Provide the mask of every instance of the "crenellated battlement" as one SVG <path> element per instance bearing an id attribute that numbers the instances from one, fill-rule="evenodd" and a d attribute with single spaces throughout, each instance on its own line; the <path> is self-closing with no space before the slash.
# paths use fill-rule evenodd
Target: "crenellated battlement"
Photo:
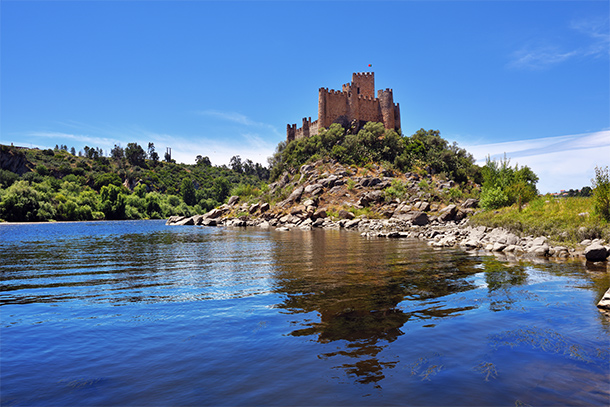
<path id="1" fill-rule="evenodd" d="M 363 78 L 367 78 L 374 77 L 374 72 L 359 72 L 357 73 L 353 73 L 353 77 Z"/>
<path id="2" fill-rule="evenodd" d="M 374 80 L 374 72 L 353 73 L 351 83 L 343 84 L 341 90 L 336 90 L 323 87 L 319 88 L 318 113 L 318 120 L 312 122 L 311 117 L 303 119 L 303 126 L 297 129 L 296 124 L 287 125 L 287 142 L 317 134 L 319 129 L 328 127 L 334 123 L 339 123 L 346 127 L 356 121 L 358 127 L 368 121 L 382 122 L 387 129 L 400 129 L 400 114 L 399 105 L 393 102 L 393 89 L 378 90 L 375 97 Z"/>

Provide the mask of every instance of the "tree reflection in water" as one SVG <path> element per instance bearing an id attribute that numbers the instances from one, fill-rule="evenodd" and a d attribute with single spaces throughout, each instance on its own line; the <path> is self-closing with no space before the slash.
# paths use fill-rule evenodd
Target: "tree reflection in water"
<path id="1" fill-rule="evenodd" d="M 275 290 L 286 298 L 276 306 L 295 314 L 317 312 L 321 318 L 318 322 L 303 323 L 304 327 L 290 333 L 294 336 L 316 335 L 319 343 L 345 341 L 338 351 L 320 354 L 319 358 L 347 357 L 356 359 L 337 366 L 356 378 L 359 383 L 376 383 L 384 378 L 384 370 L 395 366 L 399 360 L 383 361 L 378 354 L 389 344 L 403 334 L 402 327 L 408 320 L 435 319 L 454 316 L 475 306 L 447 308 L 434 299 L 476 288 L 469 276 L 481 271 L 475 267 L 477 261 L 457 251 L 433 251 L 422 242 L 401 240 L 391 241 L 379 239 L 367 240 L 354 233 L 319 231 L 312 231 L 305 236 L 301 233 L 287 234 L 282 237 L 280 250 L 275 250 L 276 256 Z M 404 301 L 418 302 L 418 306 L 408 313 L 400 309 L 399 304 Z"/>

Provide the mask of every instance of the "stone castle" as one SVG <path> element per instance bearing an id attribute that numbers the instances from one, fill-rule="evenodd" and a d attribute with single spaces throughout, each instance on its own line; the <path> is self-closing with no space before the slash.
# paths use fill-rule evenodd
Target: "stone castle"
<path id="1" fill-rule="evenodd" d="M 393 89 L 378 90 L 375 98 L 374 72 L 353 73 L 351 83 L 344 84 L 341 91 L 324 88 L 319 88 L 318 111 L 318 119 L 312 122 L 311 117 L 303 119 L 303 124 L 301 128 L 297 128 L 297 124 L 287 125 L 287 142 L 317 134 L 319 129 L 328 127 L 334 123 L 339 123 L 345 128 L 352 128 L 356 131 L 369 121 L 383 123 L 386 129 L 400 130 L 400 113 L 399 104 L 393 102 Z"/>

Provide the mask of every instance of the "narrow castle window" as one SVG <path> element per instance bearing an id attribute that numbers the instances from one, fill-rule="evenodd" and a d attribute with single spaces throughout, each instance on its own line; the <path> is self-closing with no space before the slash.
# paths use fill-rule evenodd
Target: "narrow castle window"
<path id="1" fill-rule="evenodd" d="M 361 88 L 357 87 L 357 92 L 358 96 L 360 93 L 360 89 Z"/>

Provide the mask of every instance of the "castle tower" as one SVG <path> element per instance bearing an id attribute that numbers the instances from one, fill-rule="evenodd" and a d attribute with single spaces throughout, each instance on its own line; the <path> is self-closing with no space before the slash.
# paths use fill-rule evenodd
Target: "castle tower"
<path id="1" fill-rule="evenodd" d="M 374 98 L 375 88 L 374 72 L 363 72 L 361 73 L 353 73 L 352 77 L 352 81 L 351 88 L 353 95 L 357 97 L 359 95 Z"/>
<path id="2" fill-rule="evenodd" d="M 391 89 L 387 89 L 383 90 L 378 90 L 378 97 L 384 125 L 386 129 L 395 129 L 395 119 L 396 115 L 395 106 L 393 102 L 393 94 Z"/>

